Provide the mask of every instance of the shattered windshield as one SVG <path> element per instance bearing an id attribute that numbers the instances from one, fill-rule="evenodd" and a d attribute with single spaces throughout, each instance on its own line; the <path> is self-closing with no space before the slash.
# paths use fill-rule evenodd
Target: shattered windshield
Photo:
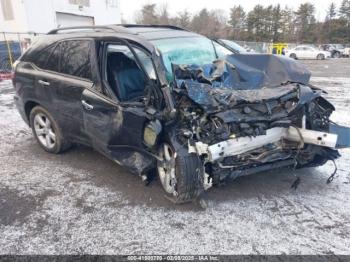
<path id="1" fill-rule="evenodd" d="M 201 66 L 205 64 L 209 64 L 218 58 L 217 57 L 213 44 L 211 40 L 203 37 L 188 37 L 184 38 L 176 38 L 162 39 L 151 41 L 161 52 L 164 64 L 167 70 L 167 77 L 171 77 L 172 73 L 171 64 L 183 64 L 190 65 L 195 64 Z"/>

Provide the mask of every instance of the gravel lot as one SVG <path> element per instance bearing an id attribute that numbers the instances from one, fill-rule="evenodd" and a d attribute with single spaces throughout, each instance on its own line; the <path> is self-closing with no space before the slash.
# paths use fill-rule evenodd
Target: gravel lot
<path id="1" fill-rule="evenodd" d="M 10 82 L 1 82 L 0 90 L 0 254 L 7 254 L 210 254 L 350 254 L 350 150 L 341 150 L 342 158 L 337 161 L 338 173 L 333 183 L 327 185 L 326 180 L 333 170 L 331 163 L 319 168 L 291 171 L 286 170 L 259 174 L 241 178 L 223 187 L 211 189 L 208 193 L 208 208 L 202 211 L 196 203 L 176 206 L 164 199 L 160 183 L 156 181 L 146 188 L 140 179 L 87 147 L 77 147 L 61 155 L 50 155 L 39 148 L 30 131 L 20 117 L 13 103 L 13 91 Z M 328 98 L 336 105 L 337 111 L 331 119 L 340 123 L 350 125 L 349 111 L 350 101 L 350 59 L 335 59 L 326 61 L 302 61 L 313 73 L 312 83 L 329 92 Z M 290 187 L 296 175 L 300 176 L 301 184 L 295 192 Z"/>

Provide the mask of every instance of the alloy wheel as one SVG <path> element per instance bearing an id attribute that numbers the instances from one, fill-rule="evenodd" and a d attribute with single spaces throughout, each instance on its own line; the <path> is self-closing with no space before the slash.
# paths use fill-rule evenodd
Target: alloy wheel
<path id="1" fill-rule="evenodd" d="M 56 142 L 56 135 L 51 123 L 50 119 L 44 114 L 43 113 L 39 113 L 35 115 L 33 123 L 34 123 L 34 130 L 37 137 L 40 143 L 45 147 L 49 149 L 51 149 L 55 146 Z"/>
<path id="2" fill-rule="evenodd" d="M 176 185 L 175 166 L 176 153 L 172 148 L 170 145 L 165 143 L 160 147 L 159 152 L 159 157 L 164 160 L 158 161 L 157 166 L 159 177 L 162 185 L 165 191 L 169 194 L 177 195 L 176 189 Z"/>

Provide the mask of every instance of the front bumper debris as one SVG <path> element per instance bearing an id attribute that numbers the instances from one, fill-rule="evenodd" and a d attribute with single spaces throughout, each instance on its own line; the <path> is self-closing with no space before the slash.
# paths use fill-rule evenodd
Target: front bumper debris
<path id="1" fill-rule="evenodd" d="M 347 127 L 331 123 L 329 128 L 331 133 L 339 135 L 338 136 L 336 148 L 346 148 L 350 147 L 350 127 Z"/>
<path id="2" fill-rule="evenodd" d="M 285 140 L 297 142 L 303 145 L 306 144 L 311 144 L 331 148 L 336 148 L 337 145 L 338 135 L 336 134 L 329 133 L 294 127 L 285 128 L 277 127 L 266 130 L 266 135 L 262 135 L 254 137 L 244 137 L 234 138 L 211 145 L 200 142 L 196 142 L 194 146 L 190 146 L 189 152 L 197 152 L 198 155 L 207 155 L 208 161 L 213 162 L 226 157 L 239 155 L 262 147 L 269 144 Z"/>

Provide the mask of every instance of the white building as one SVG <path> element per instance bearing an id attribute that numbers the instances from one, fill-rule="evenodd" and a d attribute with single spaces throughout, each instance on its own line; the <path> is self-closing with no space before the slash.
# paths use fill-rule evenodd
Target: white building
<path id="1" fill-rule="evenodd" d="M 82 25 L 93 25 L 116 24 L 120 23 L 121 19 L 119 0 L 0 0 L 0 32 L 29 32 L 46 33 L 50 30 L 59 27 Z"/>

